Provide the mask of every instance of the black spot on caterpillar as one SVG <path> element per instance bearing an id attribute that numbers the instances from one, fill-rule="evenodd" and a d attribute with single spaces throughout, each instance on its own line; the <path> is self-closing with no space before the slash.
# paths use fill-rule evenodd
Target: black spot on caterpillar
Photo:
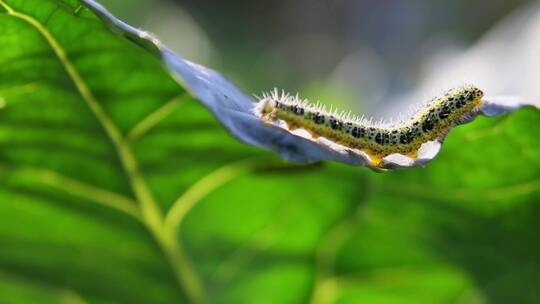
<path id="1" fill-rule="evenodd" d="M 347 148 L 359 150 L 369 155 L 372 165 L 377 167 L 385 156 L 397 153 L 416 158 L 418 150 L 422 144 L 431 141 L 444 139 L 451 128 L 459 124 L 478 111 L 480 107 L 483 94 L 481 90 L 472 85 L 468 85 L 452 89 L 442 96 L 435 98 L 421 109 L 409 118 L 395 124 L 375 124 L 365 119 L 334 111 L 330 113 L 326 111 L 324 106 L 312 104 L 295 96 L 283 93 L 279 94 L 277 90 L 264 94 L 255 108 L 255 114 L 267 123 L 286 122 L 286 129 L 290 131 L 299 128 L 307 130 L 313 138 L 323 137 Z"/>

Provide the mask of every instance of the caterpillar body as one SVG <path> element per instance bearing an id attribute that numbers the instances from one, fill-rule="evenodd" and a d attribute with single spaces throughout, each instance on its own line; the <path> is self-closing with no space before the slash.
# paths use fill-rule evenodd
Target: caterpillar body
<path id="1" fill-rule="evenodd" d="M 480 109 L 483 94 L 481 90 L 472 85 L 467 85 L 447 91 L 444 95 L 435 98 L 429 103 L 424 106 L 409 118 L 393 124 L 375 124 L 366 119 L 335 111 L 327 112 L 324 106 L 312 104 L 305 100 L 283 93 L 279 94 L 277 90 L 264 94 L 254 109 L 255 114 L 266 123 L 275 124 L 279 121 L 284 121 L 286 130 L 292 131 L 298 128 L 306 129 L 311 135 L 312 139 L 323 137 L 346 148 L 359 150 L 369 155 L 371 166 L 379 167 L 383 158 L 389 155 L 397 153 L 415 158 L 421 145 L 429 141 L 442 140 L 453 127 L 468 120 L 476 114 Z"/>

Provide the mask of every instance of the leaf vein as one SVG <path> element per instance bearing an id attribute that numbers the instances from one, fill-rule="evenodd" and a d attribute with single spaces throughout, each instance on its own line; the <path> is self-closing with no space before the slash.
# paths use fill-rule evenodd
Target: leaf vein
<path id="1" fill-rule="evenodd" d="M 46 169 L 30 167 L 29 166 L 18 168 L 10 168 L 4 165 L 0 165 L 0 170 L 13 171 L 11 172 L 23 173 L 45 185 L 64 192 L 87 199 L 103 206 L 118 210 L 130 215 L 138 219 L 140 218 L 140 214 L 135 202 L 130 198 L 122 195 L 87 183 L 64 175 L 55 171 Z"/>
<path id="2" fill-rule="evenodd" d="M 167 102 L 144 118 L 129 131 L 126 139 L 130 142 L 135 142 L 147 133 L 156 126 L 173 112 L 180 105 L 188 100 L 190 96 L 185 91 L 184 93 L 175 97 Z"/>
<path id="3" fill-rule="evenodd" d="M 101 106 L 75 66 L 68 57 L 66 51 L 59 42 L 46 27 L 33 17 L 16 11 L 3 0 L 0 0 L 0 6 L 4 7 L 9 14 L 26 22 L 38 30 L 53 50 L 73 82 L 77 90 L 109 137 L 117 153 L 123 168 L 126 173 L 139 206 L 142 220 L 161 248 L 171 265 L 181 287 L 186 293 L 187 297 L 194 303 L 202 303 L 204 295 L 198 278 L 194 272 L 190 270 L 190 264 L 185 254 L 175 238 L 166 233 L 163 226 L 163 214 L 144 178 L 139 170 L 138 163 L 123 136 L 112 120 Z"/>

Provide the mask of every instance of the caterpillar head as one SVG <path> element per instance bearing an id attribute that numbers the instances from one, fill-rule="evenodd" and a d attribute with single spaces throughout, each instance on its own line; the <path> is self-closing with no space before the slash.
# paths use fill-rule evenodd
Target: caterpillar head
<path id="1" fill-rule="evenodd" d="M 464 106 L 469 109 L 475 109 L 480 106 L 483 96 L 483 91 L 478 88 L 472 85 L 466 85 L 461 89 L 462 91 L 458 93 L 458 97 L 457 98 L 459 102 L 460 105 Z"/>
<path id="2" fill-rule="evenodd" d="M 473 103 L 475 107 L 475 108 L 479 108 L 481 104 L 482 100 L 482 99 L 484 95 L 483 91 L 476 87 L 472 86 L 470 89 L 473 97 Z"/>
<path id="3" fill-rule="evenodd" d="M 458 89 L 456 89 L 450 93 L 450 97 L 448 99 L 448 105 L 460 114 L 460 115 L 455 124 L 461 124 L 469 121 L 475 117 L 481 106 L 483 96 L 483 92 L 478 88 L 472 85 L 467 85 L 463 87 Z"/>
<path id="4" fill-rule="evenodd" d="M 467 85 L 462 87 L 456 88 L 451 90 L 446 93 L 442 106 L 450 111 L 454 111 L 457 113 L 463 113 L 479 109 L 483 96 L 483 92 L 478 88 L 472 85 Z"/>

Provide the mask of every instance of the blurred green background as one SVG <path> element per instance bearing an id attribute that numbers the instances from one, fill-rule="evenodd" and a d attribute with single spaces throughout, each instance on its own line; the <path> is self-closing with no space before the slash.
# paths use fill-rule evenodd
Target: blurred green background
<path id="1" fill-rule="evenodd" d="M 0 0 L 0 223 L 0 303 L 472 303 L 540 303 L 540 203 L 540 110 L 529 107 L 503 117 L 477 119 L 450 132 L 440 155 L 426 167 L 382 173 L 329 162 L 301 165 L 288 163 L 272 153 L 239 142 L 224 130 L 213 115 L 175 80 L 153 54 L 107 28 L 91 11 L 80 8 L 78 0 Z M 101 2 L 125 21 L 154 32 L 186 58 L 216 68 L 250 94 L 278 86 L 326 102 L 374 115 L 389 115 L 402 106 L 460 82 L 475 82 L 489 94 L 514 94 L 539 99 L 540 6 L 533 1 L 404 1 L 106 1 Z"/>

